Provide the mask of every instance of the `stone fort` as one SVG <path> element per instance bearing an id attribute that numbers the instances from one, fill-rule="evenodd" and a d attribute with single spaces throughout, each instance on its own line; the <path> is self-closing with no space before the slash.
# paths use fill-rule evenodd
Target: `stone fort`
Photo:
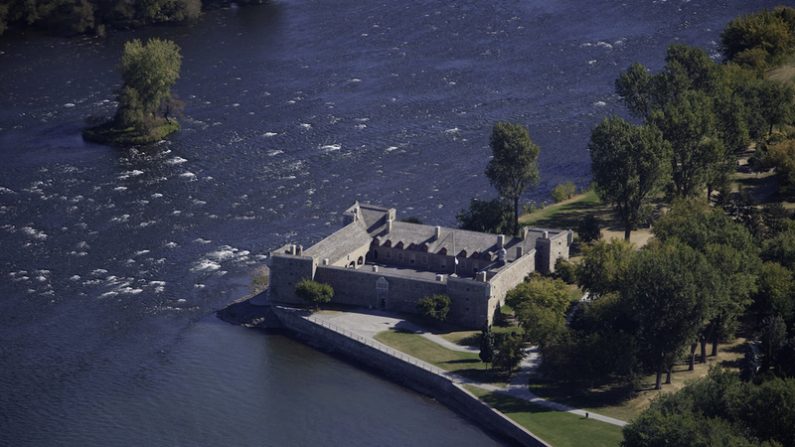
<path id="1" fill-rule="evenodd" d="M 372 308 L 404 313 L 417 313 L 417 302 L 424 297 L 435 294 L 446 294 L 451 300 L 447 321 L 466 328 L 479 329 L 492 322 L 496 308 L 504 303 L 505 295 L 533 271 L 552 272 L 559 258 L 568 259 L 573 233 L 568 231 L 524 227 L 519 238 L 398 221 L 396 210 L 357 202 L 342 214 L 342 228 L 307 249 L 295 244 L 288 244 L 272 252 L 269 258 L 270 274 L 269 298 L 276 303 L 305 304 L 295 293 L 296 283 L 305 278 L 332 285 L 334 292 L 332 303 Z"/>

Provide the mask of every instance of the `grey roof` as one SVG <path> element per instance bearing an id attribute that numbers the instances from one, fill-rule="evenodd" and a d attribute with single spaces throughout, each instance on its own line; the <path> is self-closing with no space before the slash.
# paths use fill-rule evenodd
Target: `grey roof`
<path id="1" fill-rule="evenodd" d="M 432 226 L 397 221 L 393 222 L 391 231 L 380 235 L 378 239 L 380 244 L 390 241 L 393 247 L 402 242 L 404 249 L 408 249 L 410 245 L 420 246 L 427 244 L 427 252 L 437 253 L 444 248 L 449 256 L 455 256 L 465 250 L 466 256 L 470 256 L 475 252 L 481 253 L 497 251 L 497 235 L 450 228 L 440 227 L 440 237 L 436 239 L 435 234 L 436 227 Z"/>
<path id="2" fill-rule="evenodd" d="M 363 225 L 360 221 L 356 221 L 349 224 L 325 238 L 306 250 L 303 254 L 320 259 L 328 258 L 330 263 L 333 263 L 349 254 L 355 250 L 371 242 L 371 237 L 365 229 Z"/>

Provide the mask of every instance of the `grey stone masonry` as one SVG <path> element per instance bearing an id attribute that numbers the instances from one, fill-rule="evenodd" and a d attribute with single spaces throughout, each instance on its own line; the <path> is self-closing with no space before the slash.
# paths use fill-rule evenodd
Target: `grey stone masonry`
<path id="1" fill-rule="evenodd" d="M 296 282 L 306 278 L 330 284 L 335 289 L 333 303 L 362 306 L 411 313 L 416 312 L 418 301 L 431 294 L 445 294 L 451 298 L 451 309 L 447 320 L 466 328 L 479 329 L 491 323 L 496 306 L 503 303 L 506 292 L 521 282 L 530 273 L 537 270 L 546 274 L 553 271 L 558 258 L 568 259 L 573 235 L 571 231 L 524 228 L 520 238 L 397 221 L 397 210 L 357 202 L 342 214 L 342 228 L 305 250 L 300 245 L 288 244 L 272 252 L 270 258 L 270 297 L 274 302 L 301 303 L 294 293 Z"/>

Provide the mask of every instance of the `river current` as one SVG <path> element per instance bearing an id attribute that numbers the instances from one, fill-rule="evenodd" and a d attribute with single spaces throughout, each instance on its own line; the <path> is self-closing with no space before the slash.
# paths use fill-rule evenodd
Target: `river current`
<path id="1" fill-rule="evenodd" d="M 635 60 L 659 69 L 669 42 L 699 45 L 718 58 L 719 31 L 733 16 L 777 4 L 769 1 L 644 0 L 640 1 L 336 1 L 281 0 L 262 6 L 211 11 L 193 25 L 112 32 L 107 39 L 14 36 L 0 39 L 0 446 L 201 445 L 491 445 L 499 443 L 466 420 L 434 402 L 286 338 L 230 326 L 216 320 L 212 312 L 246 293 L 251 272 L 264 262 L 268 251 L 289 240 L 309 246 L 337 227 L 340 213 L 356 199 L 397 207 L 400 215 L 450 225 L 472 197 L 490 198 L 494 195 L 482 172 L 488 160 L 488 135 L 495 120 L 524 123 L 540 148 L 541 183 L 525 199 L 545 202 L 553 185 L 569 179 L 584 187 L 589 181 L 588 137 L 591 127 L 607 114 L 624 112 L 612 90 L 615 76 Z M 112 114 L 119 78 L 116 67 L 124 40 L 152 36 L 169 38 L 180 44 L 185 61 L 175 92 L 186 104 L 183 131 L 159 144 L 126 151 L 82 142 L 80 131 L 87 117 Z"/>

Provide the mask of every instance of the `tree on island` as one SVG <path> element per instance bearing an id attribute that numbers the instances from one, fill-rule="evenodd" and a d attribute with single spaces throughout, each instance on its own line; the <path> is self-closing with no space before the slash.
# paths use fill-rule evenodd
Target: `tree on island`
<path id="1" fill-rule="evenodd" d="M 296 285 L 295 292 L 298 297 L 310 303 L 314 304 L 316 309 L 318 309 L 320 305 L 330 302 L 334 295 L 334 290 L 330 285 L 307 279 L 303 279 Z"/>
<path id="2" fill-rule="evenodd" d="M 648 201 L 652 195 L 663 187 L 669 178 L 671 149 L 670 144 L 664 140 L 660 131 L 652 126 L 635 126 L 618 117 L 611 117 L 606 119 L 594 129 L 589 146 L 592 163 L 592 172 L 596 191 L 603 200 L 610 202 L 624 227 L 624 239 L 629 241 L 631 231 L 645 218 Z"/>
<path id="3" fill-rule="evenodd" d="M 539 178 L 538 163 L 539 147 L 533 143 L 526 128 L 520 125 L 504 122 L 498 122 L 493 129 L 490 141 L 493 157 L 489 162 L 485 172 L 491 183 L 502 197 L 513 202 L 514 207 L 513 234 L 517 235 L 519 231 L 519 200 L 527 188 L 537 183 Z"/>
<path id="4" fill-rule="evenodd" d="M 171 88 L 179 77 L 182 57 L 178 46 L 172 41 L 153 38 L 144 43 L 137 39 L 125 43 L 120 65 L 123 82 L 118 98 L 119 105 L 116 113 L 112 120 L 97 127 L 86 129 L 83 136 L 88 140 L 104 143 L 125 145 L 134 144 L 143 144 L 157 141 L 179 129 L 179 123 L 172 117 L 177 108 L 171 93 Z"/>

